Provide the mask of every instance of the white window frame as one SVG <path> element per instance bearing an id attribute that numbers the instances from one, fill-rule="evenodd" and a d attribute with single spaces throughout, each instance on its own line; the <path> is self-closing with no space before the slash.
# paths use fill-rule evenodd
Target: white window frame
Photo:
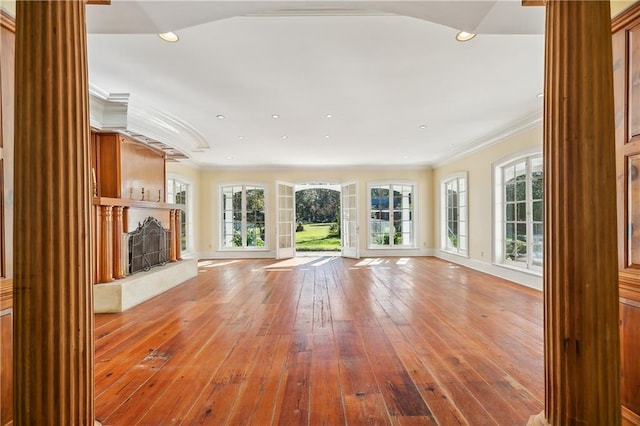
<path id="1" fill-rule="evenodd" d="M 186 248 L 182 248 L 182 252 L 191 252 L 194 244 L 193 239 L 192 225 L 193 223 L 193 195 L 192 197 L 193 186 L 190 180 L 180 175 L 167 175 L 166 202 L 172 204 L 177 204 L 175 201 L 175 196 L 176 192 L 175 190 L 176 182 L 185 185 L 186 189 L 185 214 L 186 219 L 183 224 L 185 226 L 186 242 Z M 170 200 L 170 194 L 172 198 Z"/>
<path id="2" fill-rule="evenodd" d="M 367 247 L 374 250 L 381 249 L 386 250 L 390 249 L 394 250 L 413 249 L 417 249 L 417 236 L 418 200 L 418 184 L 415 182 L 409 182 L 400 180 L 394 181 L 371 182 L 367 184 Z M 412 199 L 411 208 L 411 223 L 410 232 L 411 244 L 394 245 L 390 225 L 389 240 L 389 245 L 374 244 L 372 240 L 372 229 L 371 190 L 375 187 L 382 187 L 386 186 L 393 187 L 394 185 L 403 186 L 411 186 L 411 195 Z M 389 216 L 389 222 L 393 221 L 391 210 Z"/>
<path id="3" fill-rule="evenodd" d="M 468 193 L 469 189 L 468 180 L 468 173 L 465 171 L 451 174 L 441 179 L 440 184 L 440 224 L 441 250 L 450 253 L 461 256 L 468 257 L 469 247 L 469 201 Z M 451 244 L 449 237 L 449 218 L 448 213 L 449 207 L 448 186 L 455 182 L 457 188 L 458 200 L 457 237 L 458 243 L 457 247 Z M 465 189 L 462 191 L 458 190 L 461 186 Z"/>
<path id="4" fill-rule="evenodd" d="M 493 261 L 496 265 L 510 268 L 540 276 L 542 276 L 542 266 L 535 265 L 533 258 L 534 253 L 533 246 L 533 213 L 531 160 L 543 158 L 540 148 L 533 148 L 503 159 L 493 164 L 493 193 L 494 201 L 493 216 L 494 236 L 493 247 Z M 511 261 L 506 255 L 505 250 L 506 236 L 506 199 L 504 177 L 504 169 L 524 161 L 526 165 L 525 177 L 526 187 L 526 214 L 527 250 L 527 260 L 523 262 Z M 544 217 L 541 225 L 544 227 Z M 544 253 L 542 261 L 544 262 Z"/>
<path id="5" fill-rule="evenodd" d="M 268 192 L 267 185 L 260 183 L 251 183 L 244 182 L 240 183 L 222 183 L 218 185 L 218 194 L 219 206 L 218 210 L 219 218 L 219 249 L 222 251 L 268 251 L 269 235 L 268 198 Z M 224 198 L 224 189 L 230 187 L 242 187 L 243 194 L 245 194 L 247 188 L 258 188 L 263 190 L 264 198 L 264 216 L 265 235 L 263 246 L 246 246 L 246 225 L 247 221 L 246 212 L 246 195 L 242 197 L 242 238 L 243 246 L 226 246 L 225 242 L 224 215 L 225 211 Z"/>

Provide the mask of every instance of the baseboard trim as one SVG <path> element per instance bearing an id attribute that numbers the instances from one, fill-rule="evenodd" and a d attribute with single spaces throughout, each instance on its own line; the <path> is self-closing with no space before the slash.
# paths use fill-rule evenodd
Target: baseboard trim
<path id="1" fill-rule="evenodd" d="M 452 263 L 454 263 L 482 272 L 508 280 L 527 287 L 542 291 L 543 283 L 541 276 L 519 271 L 511 268 L 503 267 L 491 263 L 485 262 L 470 258 L 453 255 L 445 252 L 434 250 L 434 256 Z"/>

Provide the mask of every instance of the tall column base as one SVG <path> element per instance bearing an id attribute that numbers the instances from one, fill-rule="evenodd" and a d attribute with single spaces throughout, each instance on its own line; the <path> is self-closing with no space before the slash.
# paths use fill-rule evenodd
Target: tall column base
<path id="1" fill-rule="evenodd" d="M 546 419 L 544 409 L 543 411 L 536 415 L 532 415 L 529 419 L 526 426 L 550 426 Z"/>

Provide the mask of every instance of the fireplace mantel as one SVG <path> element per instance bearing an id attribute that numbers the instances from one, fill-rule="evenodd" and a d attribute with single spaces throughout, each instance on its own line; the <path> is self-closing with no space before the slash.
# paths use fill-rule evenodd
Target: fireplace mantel
<path id="1" fill-rule="evenodd" d="M 95 283 L 105 283 L 126 277 L 123 259 L 123 244 L 122 235 L 135 230 L 148 216 L 155 217 L 171 234 L 171 243 L 169 261 L 174 262 L 181 259 L 181 253 L 179 233 L 180 229 L 180 205 L 158 202 L 102 197 L 94 197 L 93 201 L 94 207 L 95 247 L 96 259 L 94 269 Z"/>

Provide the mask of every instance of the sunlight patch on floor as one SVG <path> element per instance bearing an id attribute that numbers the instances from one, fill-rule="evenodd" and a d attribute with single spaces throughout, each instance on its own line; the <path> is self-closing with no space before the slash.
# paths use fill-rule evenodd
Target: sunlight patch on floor
<path id="1" fill-rule="evenodd" d="M 324 265 L 338 258 L 334 256 L 335 257 L 327 257 L 321 258 L 316 262 L 312 264 L 312 266 L 317 267 Z"/>
<path id="2" fill-rule="evenodd" d="M 240 262 L 240 260 L 215 261 L 211 260 L 207 260 L 205 261 L 199 261 L 198 263 L 198 267 L 201 268 L 213 268 L 232 264 Z"/>
<path id="3" fill-rule="evenodd" d="M 264 266 L 263 269 L 282 268 L 288 268 L 300 266 L 308 264 L 313 262 L 319 258 L 309 257 L 301 258 L 297 257 L 283 260 L 270 265 Z"/>
<path id="4" fill-rule="evenodd" d="M 361 260 L 358 264 L 357 262 L 356 266 L 374 266 L 383 264 L 389 262 L 389 260 L 377 258 L 368 258 Z"/>

